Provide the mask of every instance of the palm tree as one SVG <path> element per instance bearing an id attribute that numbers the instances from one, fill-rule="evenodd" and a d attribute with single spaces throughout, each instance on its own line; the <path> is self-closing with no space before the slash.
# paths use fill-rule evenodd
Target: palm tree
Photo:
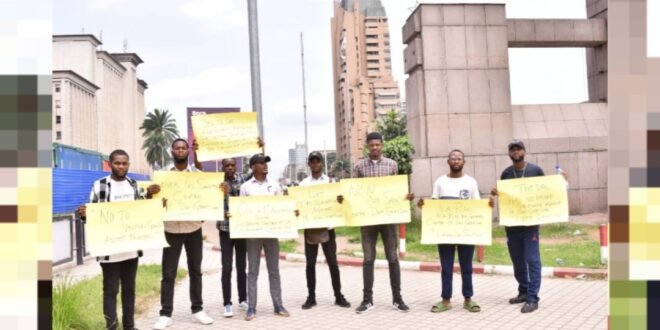
<path id="1" fill-rule="evenodd" d="M 145 139 L 142 148 L 145 152 L 148 163 L 154 168 L 158 167 L 163 168 L 165 164 L 169 163 L 171 156 L 167 153 L 167 149 L 175 139 L 179 138 L 179 132 L 169 110 L 165 109 L 156 109 L 152 112 L 147 114 L 140 128 L 143 132 L 142 135 Z"/>

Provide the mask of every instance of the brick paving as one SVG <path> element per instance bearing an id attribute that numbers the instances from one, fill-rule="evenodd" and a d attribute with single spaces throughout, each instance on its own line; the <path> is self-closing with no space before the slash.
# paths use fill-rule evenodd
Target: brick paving
<path id="1" fill-rule="evenodd" d="M 235 307 L 233 318 L 222 318 L 220 275 L 219 271 L 220 253 L 206 248 L 203 265 L 205 310 L 215 321 L 213 325 L 206 326 L 194 323 L 191 319 L 187 277 L 177 286 L 175 293 L 175 301 L 172 330 L 194 329 L 418 329 L 450 328 L 455 329 L 606 329 L 608 300 L 607 281 L 544 278 L 542 283 L 540 309 L 530 314 L 520 314 L 520 305 L 508 305 L 508 298 L 516 294 L 517 286 L 513 276 L 499 275 L 475 275 L 473 280 L 475 292 L 474 299 L 482 306 L 482 313 L 470 313 L 462 309 L 460 293 L 461 282 L 459 274 L 454 275 L 454 308 L 447 312 L 436 314 L 430 312 L 431 305 L 440 299 L 440 273 L 402 270 L 402 284 L 404 301 L 411 307 L 410 313 L 400 313 L 390 308 L 391 298 L 387 269 L 375 269 L 374 302 L 377 308 L 359 316 L 354 311 L 361 299 L 362 280 L 361 267 L 341 266 L 343 293 L 353 305 L 349 310 L 334 306 L 329 274 L 324 264 L 317 265 L 317 300 L 319 305 L 309 311 L 300 308 L 307 295 L 304 264 L 280 260 L 284 304 L 292 315 L 288 318 L 274 316 L 268 289 L 267 273 L 263 259 L 259 282 L 259 296 L 256 319 L 249 322 L 243 320 L 244 312 Z M 136 320 L 136 327 L 149 330 L 157 318 L 160 307 L 158 302 Z M 160 260 L 151 253 L 141 262 Z"/>

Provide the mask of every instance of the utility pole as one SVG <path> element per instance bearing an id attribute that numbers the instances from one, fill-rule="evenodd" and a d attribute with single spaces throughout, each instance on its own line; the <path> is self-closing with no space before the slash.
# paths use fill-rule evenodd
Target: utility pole
<path id="1" fill-rule="evenodd" d="M 257 113 L 257 119 L 259 131 L 259 135 L 263 141 L 264 135 L 262 108 L 261 92 L 260 71 L 259 48 L 258 27 L 257 0 L 247 0 L 248 10 L 249 43 L 250 55 L 251 81 L 252 103 L 253 111 Z"/>
<path id="2" fill-rule="evenodd" d="M 301 31 L 300 35 L 301 53 L 302 77 L 303 99 L 304 125 L 304 136 L 305 152 L 309 154 L 308 141 L 307 115 L 306 95 L 305 76 L 304 55 L 303 34 Z M 309 170 L 306 165 L 305 170 L 306 174 L 309 174 Z"/>

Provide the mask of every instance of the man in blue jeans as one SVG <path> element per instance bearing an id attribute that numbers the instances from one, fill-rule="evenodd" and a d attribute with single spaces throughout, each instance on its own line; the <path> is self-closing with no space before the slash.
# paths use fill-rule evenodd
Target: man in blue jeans
<path id="1" fill-rule="evenodd" d="M 473 295 L 472 275 L 473 271 L 472 258 L 473 260 L 475 245 L 453 244 L 438 244 L 438 251 L 441 265 L 442 293 L 441 292 L 442 301 L 437 303 L 431 308 L 431 312 L 435 313 L 449 311 L 452 307 L 451 302 L 453 282 L 453 268 L 456 251 L 458 253 L 462 282 L 462 292 L 464 299 L 463 308 L 471 312 L 480 312 L 481 308 L 476 302 L 471 299 Z M 472 177 L 462 172 L 465 162 L 464 155 L 461 150 L 455 149 L 449 152 L 447 161 L 450 171 L 437 179 L 433 186 L 432 199 L 459 199 L 463 200 L 472 199 L 480 199 L 479 189 L 476 180 Z M 422 208 L 424 204 L 424 200 L 420 198 L 417 205 Z"/>
<path id="2" fill-rule="evenodd" d="M 514 275 L 518 283 L 518 295 L 508 300 L 510 304 L 524 303 L 521 312 L 526 313 L 532 312 L 538 309 L 539 293 L 541 282 L 541 262 L 539 248 L 539 225 L 532 226 L 510 226 L 505 228 L 508 248 L 514 269 Z M 524 160 L 526 148 L 522 141 L 514 139 L 508 146 L 509 156 L 513 163 L 502 172 L 500 180 L 524 178 L 529 177 L 544 176 L 544 171 L 538 166 Z M 494 206 L 494 197 L 498 195 L 497 188 L 491 190 L 490 206 Z"/>

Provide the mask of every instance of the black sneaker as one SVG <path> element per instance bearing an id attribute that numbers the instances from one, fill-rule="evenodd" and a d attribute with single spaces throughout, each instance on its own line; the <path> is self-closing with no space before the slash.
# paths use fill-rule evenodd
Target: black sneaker
<path id="1" fill-rule="evenodd" d="M 372 302 L 368 301 L 362 301 L 361 303 L 356 310 L 356 313 L 359 314 L 363 313 L 374 308 L 376 308 L 375 307 Z"/>
<path id="2" fill-rule="evenodd" d="M 306 310 L 311 308 L 317 305 L 317 303 L 314 297 L 308 296 L 305 302 L 302 306 L 302 309 Z"/>
<path id="3" fill-rule="evenodd" d="M 509 299 L 509 303 L 511 304 L 526 303 L 527 301 L 527 296 L 525 295 L 519 294 L 519 295 L 513 298 Z"/>
<path id="4" fill-rule="evenodd" d="M 336 298 L 335 303 L 335 305 L 346 308 L 350 308 L 351 306 L 351 304 L 347 301 L 343 295 Z"/>
<path id="5" fill-rule="evenodd" d="M 401 312 L 407 312 L 411 309 L 403 302 L 403 300 L 399 299 L 401 300 L 395 301 L 393 302 L 392 307 L 396 310 L 400 311 Z"/>
<path id="6" fill-rule="evenodd" d="M 526 302 L 521 309 L 521 313 L 529 313 L 534 311 L 538 309 L 538 303 L 534 302 Z"/>

